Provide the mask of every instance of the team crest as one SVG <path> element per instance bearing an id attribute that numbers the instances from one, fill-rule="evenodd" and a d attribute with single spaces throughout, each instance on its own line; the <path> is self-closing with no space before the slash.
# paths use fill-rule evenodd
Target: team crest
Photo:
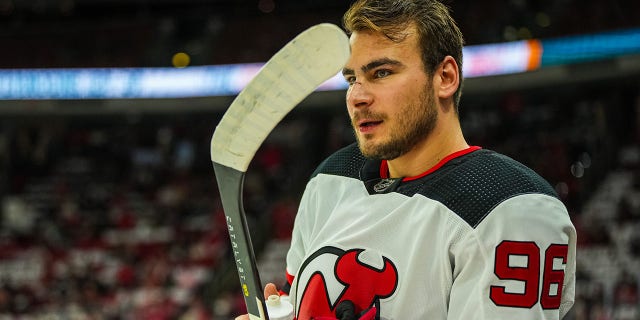
<path id="1" fill-rule="evenodd" d="M 396 266 L 390 259 L 370 250 L 354 249 L 345 251 L 334 247 L 324 247 L 313 254 L 303 263 L 296 279 L 296 320 L 307 320 L 324 317 L 335 318 L 337 309 L 342 302 L 350 301 L 355 309 L 356 314 L 372 310 L 376 311 L 376 319 L 380 319 L 380 301 L 393 295 L 398 285 L 398 274 Z"/>

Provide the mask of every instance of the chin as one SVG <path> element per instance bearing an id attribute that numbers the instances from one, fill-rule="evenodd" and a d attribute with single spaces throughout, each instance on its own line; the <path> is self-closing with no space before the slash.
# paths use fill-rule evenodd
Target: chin
<path id="1" fill-rule="evenodd" d="M 397 157 L 394 152 L 390 152 L 383 150 L 377 145 L 371 145 L 371 144 L 363 146 L 362 144 L 359 144 L 359 148 L 361 152 L 366 158 L 374 160 L 391 160 Z"/>
<path id="2" fill-rule="evenodd" d="M 358 145 L 361 153 L 367 158 L 375 158 L 375 148 L 370 145 L 363 144 L 361 141 L 358 141 Z"/>

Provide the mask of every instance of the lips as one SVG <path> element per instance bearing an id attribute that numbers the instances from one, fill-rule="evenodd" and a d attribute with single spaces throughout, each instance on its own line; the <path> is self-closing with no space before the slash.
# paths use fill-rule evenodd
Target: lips
<path id="1" fill-rule="evenodd" d="M 352 120 L 353 126 L 356 131 L 360 133 L 367 134 L 371 134 L 376 129 L 382 125 L 385 119 L 385 115 L 372 112 L 366 109 L 361 110 L 357 110 L 352 116 Z"/>
<path id="2" fill-rule="evenodd" d="M 370 133 L 383 122 L 382 120 L 366 119 L 357 122 L 357 126 L 358 130 L 362 133 Z"/>
<path id="3" fill-rule="evenodd" d="M 368 127 L 377 125 L 383 122 L 380 120 L 363 120 L 365 121 L 361 121 L 358 123 L 358 127 Z"/>

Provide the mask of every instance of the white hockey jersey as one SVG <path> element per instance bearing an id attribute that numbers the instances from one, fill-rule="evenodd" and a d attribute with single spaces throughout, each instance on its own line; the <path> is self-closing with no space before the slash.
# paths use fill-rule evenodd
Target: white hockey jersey
<path id="1" fill-rule="evenodd" d="M 288 290 L 298 320 L 317 318 L 334 318 L 336 309 L 342 301 L 349 300 L 355 305 L 356 312 L 375 310 L 377 319 L 486 320 L 513 319 L 524 320 L 561 319 L 571 307 L 574 300 L 576 233 L 566 209 L 547 182 L 525 166 L 503 155 L 476 147 L 454 153 L 420 176 L 400 179 L 387 179 L 386 162 L 366 160 L 354 144 L 339 151 L 323 162 L 306 187 L 295 222 L 291 247 L 287 255 Z"/>

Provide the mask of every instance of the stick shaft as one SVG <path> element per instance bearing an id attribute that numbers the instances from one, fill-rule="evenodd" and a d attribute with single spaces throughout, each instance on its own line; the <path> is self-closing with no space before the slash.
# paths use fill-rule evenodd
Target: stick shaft
<path id="1" fill-rule="evenodd" d="M 263 298 L 262 286 L 257 268 L 255 255 L 245 214 L 242 202 L 242 190 L 244 181 L 245 173 L 214 162 L 213 164 L 217 182 L 219 186 L 225 186 L 219 190 L 223 207 L 232 249 L 245 302 L 247 306 L 247 310 L 250 316 L 259 317 L 256 319 L 268 319 L 264 310 L 266 310 L 266 305 Z"/>

